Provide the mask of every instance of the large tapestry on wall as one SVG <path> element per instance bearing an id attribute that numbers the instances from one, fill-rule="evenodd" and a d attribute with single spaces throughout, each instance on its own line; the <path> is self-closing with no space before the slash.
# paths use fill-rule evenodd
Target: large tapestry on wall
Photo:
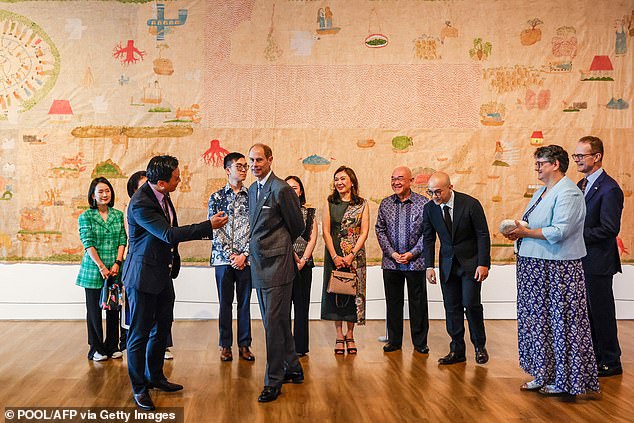
<path id="1" fill-rule="evenodd" d="M 391 169 L 402 164 L 414 169 L 414 190 L 425 194 L 427 179 L 436 169 L 450 173 L 455 189 L 475 196 L 483 203 L 491 231 L 494 261 L 513 262 L 513 246 L 496 232 L 500 220 L 520 217 L 530 195 L 538 188 L 532 153 L 538 145 L 558 144 L 571 151 L 580 137 L 591 134 L 603 138 L 606 148 L 604 167 L 622 186 L 626 197 L 619 244 L 624 262 L 631 262 L 634 237 L 632 102 L 634 98 L 634 0 L 507 0 L 166 0 L 40 1 L 0 0 L 0 261 L 78 262 L 83 251 L 77 231 L 77 216 L 88 207 L 87 192 L 92 177 L 106 176 L 115 186 L 117 209 L 127 208 L 126 179 L 157 154 L 174 154 L 180 161 L 182 182 L 173 196 L 182 223 L 204 221 L 208 196 L 226 183 L 221 159 L 230 151 L 244 152 L 255 142 L 269 143 L 274 151 L 273 167 L 278 176 L 299 175 L 305 184 L 308 202 L 320 210 L 330 190 L 334 169 L 345 164 L 357 171 L 362 195 L 370 200 L 372 230 L 367 243 L 369 261 L 377 262 L 381 255 L 373 229 L 379 202 L 390 193 Z M 207 262 L 210 243 L 199 241 L 181 246 L 185 261 Z M 573 162 L 567 174 L 574 180 L 581 179 Z M 316 255 L 324 254 L 321 240 Z"/>

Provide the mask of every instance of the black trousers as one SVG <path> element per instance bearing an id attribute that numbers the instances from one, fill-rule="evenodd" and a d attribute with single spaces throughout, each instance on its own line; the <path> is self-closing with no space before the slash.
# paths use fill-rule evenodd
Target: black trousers
<path id="1" fill-rule="evenodd" d="M 265 386 L 281 387 L 284 380 L 285 371 L 300 371 L 302 368 L 297 356 L 291 331 L 290 315 L 292 291 L 292 282 L 284 285 L 266 288 L 260 288 L 256 289 L 265 331 L 267 359 L 264 382 Z"/>
<path id="2" fill-rule="evenodd" d="M 151 294 L 139 291 L 133 287 L 126 290 L 128 300 L 130 305 L 131 319 L 127 345 L 128 353 L 128 371 L 134 393 L 139 394 L 147 391 L 147 382 L 155 384 L 166 379 L 163 370 L 164 353 L 167 346 L 167 339 L 170 333 L 173 319 L 173 309 L 175 298 L 174 285 L 170 282 L 165 289 L 157 294 Z"/>
<path id="3" fill-rule="evenodd" d="M 295 349 L 298 354 L 304 354 L 309 352 L 309 315 L 310 299 L 312 280 L 312 267 L 305 266 L 298 274 L 293 283 L 292 302 L 294 309 L 293 333 L 295 344 Z"/>
<path id="4" fill-rule="evenodd" d="M 243 347 L 243 346 L 250 347 L 252 340 L 251 332 L 250 303 L 252 288 L 250 267 L 248 266 L 241 270 L 234 269 L 229 265 L 215 266 L 215 276 L 219 299 L 219 345 L 222 347 L 231 348 L 233 340 L 232 319 L 232 312 L 234 296 L 234 288 L 237 298 L 237 327 L 238 333 L 237 340 L 238 346 Z"/>
<path id="5" fill-rule="evenodd" d="M 88 355 L 88 359 L 92 359 L 95 352 L 98 352 L 103 355 L 109 356 L 117 350 L 117 342 L 119 334 L 119 310 L 106 310 L 106 336 L 105 341 L 103 336 L 102 317 L 102 310 L 99 303 L 101 293 L 101 289 L 97 289 L 85 288 L 86 304 L 87 315 L 86 315 L 88 338 L 88 343 L 90 347 Z"/>
<path id="6" fill-rule="evenodd" d="M 617 326 L 615 310 L 615 304 L 613 292 L 613 275 L 594 275 L 585 273 L 585 281 L 587 294 L 588 310 L 591 326 L 591 330 L 592 338 L 597 364 L 602 364 L 611 367 L 617 367 L 621 365 L 620 359 L 621 351 L 618 340 Z"/>
<path id="7" fill-rule="evenodd" d="M 128 329 L 121 327 L 120 330 L 121 332 L 119 344 L 119 350 L 121 351 L 125 351 L 127 347 L 127 339 Z M 172 334 L 170 332 L 167 339 L 167 343 L 166 348 L 169 348 L 173 346 Z"/>
<path id="8" fill-rule="evenodd" d="M 383 269 L 383 276 L 387 308 L 386 322 L 387 320 L 388 343 L 401 346 L 403 335 L 404 286 L 407 281 L 408 300 L 410 319 L 410 327 L 413 346 L 422 348 L 427 346 L 427 340 L 429 325 L 427 295 L 425 271 L 404 271 Z"/>
<path id="9" fill-rule="evenodd" d="M 464 332 L 465 334 L 464 319 L 465 314 L 468 322 L 471 342 L 478 349 L 484 348 L 486 341 L 483 313 L 483 307 L 481 303 L 481 283 L 476 281 L 472 274 L 467 274 L 455 258 L 452 268 L 446 282 L 441 282 L 441 287 L 446 317 L 446 325 L 447 331 L 451 338 L 450 350 L 459 355 L 464 355 L 465 351 Z"/>

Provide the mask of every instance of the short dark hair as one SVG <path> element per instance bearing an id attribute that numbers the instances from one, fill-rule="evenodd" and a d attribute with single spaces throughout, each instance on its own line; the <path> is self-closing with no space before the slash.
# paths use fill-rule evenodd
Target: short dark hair
<path id="1" fill-rule="evenodd" d="M 231 152 L 224 157 L 223 161 L 223 165 L 225 169 L 229 168 L 234 162 L 240 159 L 245 157 L 242 153 L 236 152 Z"/>
<path id="2" fill-rule="evenodd" d="M 104 177 L 97 177 L 92 180 L 88 192 L 88 204 L 91 209 L 97 209 L 96 201 L 93 197 L 94 193 L 95 193 L 96 187 L 99 183 L 103 183 L 107 185 L 111 192 L 111 198 L 108 204 L 108 207 L 113 207 L 115 200 L 115 193 L 113 188 L 110 182 Z"/>
<path id="3" fill-rule="evenodd" d="M 601 155 L 601 160 L 603 159 L 604 155 L 604 148 L 602 140 L 600 138 L 593 136 L 585 136 L 581 138 L 580 138 L 578 142 L 589 144 L 591 148 L 593 154 L 600 153 Z"/>
<path id="4" fill-rule="evenodd" d="M 167 155 L 156 156 L 151 159 L 147 166 L 146 172 L 146 176 L 151 184 L 156 184 L 160 180 L 165 182 L 169 182 L 172 176 L 173 171 L 178 167 L 179 162 L 175 157 Z"/>
<path id="5" fill-rule="evenodd" d="M 359 186 L 357 177 L 353 169 L 343 165 L 336 170 L 333 175 L 333 179 L 337 174 L 341 172 L 345 172 L 348 176 L 352 183 L 351 192 L 351 196 L 350 205 L 358 205 L 363 203 L 364 199 L 359 196 Z M 333 186 L 332 193 L 328 197 L 328 202 L 332 203 L 337 204 L 341 203 L 341 198 L 337 189 Z"/>
<path id="6" fill-rule="evenodd" d="M 549 145 L 537 148 L 534 154 L 534 158 L 539 158 L 546 159 L 550 163 L 554 164 L 557 160 L 559 163 L 559 168 L 562 173 L 565 174 L 569 166 L 569 157 L 567 152 L 561 146 L 557 145 Z"/>
<path id="7" fill-rule="evenodd" d="M 268 145 L 261 143 L 255 143 L 257 144 L 253 144 L 249 149 L 249 153 L 253 148 L 257 147 L 262 148 L 267 159 L 271 158 L 273 154 L 272 153 L 272 149 Z"/>
<path id="8" fill-rule="evenodd" d="M 131 175 L 127 182 L 127 192 L 130 198 L 131 198 L 138 188 L 139 180 L 140 182 L 141 178 L 146 177 L 146 171 L 144 170 L 140 170 L 142 171 L 138 171 Z"/>
<path id="9" fill-rule="evenodd" d="M 285 181 L 293 180 L 299 185 L 301 193 L 299 196 L 300 202 L 301 205 L 305 205 L 306 201 L 306 198 L 303 184 L 301 180 L 298 176 L 290 175 L 285 178 Z"/>

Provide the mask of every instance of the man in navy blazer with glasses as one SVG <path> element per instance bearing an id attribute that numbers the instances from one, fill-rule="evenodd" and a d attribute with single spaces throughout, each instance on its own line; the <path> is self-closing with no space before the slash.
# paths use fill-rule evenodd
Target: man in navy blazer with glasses
<path id="1" fill-rule="evenodd" d="M 577 184 L 584 193 L 586 205 L 586 214 L 584 226 L 584 238 L 587 254 L 582 260 L 584 271 L 592 338 L 600 377 L 622 374 L 622 368 L 620 360 L 621 352 L 618 340 L 613 289 L 613 275 L 622 271 L 616 237 L 620 230 L 621 218 L 624 202 L 624 194 L 617 182 L 604 171 L 602 164 L 604 149 L 602 140 L 593 136 L 585 136 L 579 140 L 572 158 L 576 162 L 578 171 L 584 174 L 584 178 Z"/>

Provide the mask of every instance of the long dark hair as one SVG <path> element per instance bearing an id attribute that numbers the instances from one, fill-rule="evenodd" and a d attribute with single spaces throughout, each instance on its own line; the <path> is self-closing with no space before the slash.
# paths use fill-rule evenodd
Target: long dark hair
<path id="1" fill-rule="evenodd" d="M 359 186 L 357 177 L 353 169 L 343 165 L 336 170 L 333 175 L 333 180 L 336 175 L 341 172 L 345 172 L 348 176 L 352 183 L 351 192 L 351 196 L 350 205 L 355 205 L 362 204 L 364 200 L 363 198 L 359 196 Z M 333 183 L 333 189 L 332 193 L 328 197 L 328 202 L 338 204 L 342 201 L 339 193 Z"/>
<path id="2" fill-rule="evenodd" d="M 92 180 L 88 192 L 88 197 L 87 195 L 89 205 L 91 209 L 97 209 L 98 207 L 96 201 L 93 197 L 94 193 L 95 193 L 96 187 L 99 183 L 103 183 L 108 186 L 111 192 L 111 198 L 108 204 L 108 207 L 113 207 L 115 200 L 115 193 L 113 188 L 110 182 L 104 177 L 98 177 Z"/>
<path id="3" fill-rule="evenodd" d="M 298 176 L 290 175 L 291 176 L 287 176 L 284 180 L 286 181 L 293 180 L 299 185 L 301 192 L 300 196 L 299 194 L 300 203 L 302 206 L 306 204 L 306 199 L 305 192 L 303 184 L 301 180 Z"/>

